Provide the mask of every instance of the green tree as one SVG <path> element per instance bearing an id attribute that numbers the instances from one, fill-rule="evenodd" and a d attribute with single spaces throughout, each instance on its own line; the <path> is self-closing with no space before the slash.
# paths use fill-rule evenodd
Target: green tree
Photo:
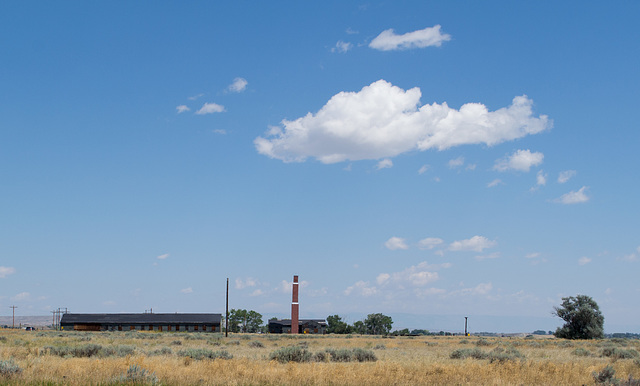
<path id="1" fill-rule="evenodd" d="M 385 335 L 389 333 L 391 329 L 393 322 L 391 317 L 384 315 L 380 313 L 374 314 L 369 314 L 363 322 L 366 329 L 366 333 L 372 335 Z"/>
<path id="2" fill-rule="evenodd" d="M 354 330 L 352 331 L 358 334 L 363 334 L 361 335 L 367 334 L 367 330 L 365 325 L 363 321 L 356 321 L 353 325 L 352 329 Z"/>
<path id="3" fill-rule="evenodd" d="M 591 297 L 584 295 L 578 295 L 575 297 L 571 296 L 562 298 L 562 304 L 558 307 L 554 307 L 554 314 L 565 321 L 564 325 L 556 330 L 555 336 L 559 338 L 572 339 L 596 339 L 604 337 L 604 318 L 596 302 Z"/>
<path id="4" fill-rule="evenodd" d="M 261 314 L 257 312 L 252 310 L 238 309 L 232 309 L 229 313 L 229 327 L 231 331 L 235 333 L 242 332 L 247 332 L 254 333 L 259 331 L 262 324 L 263 323 Z"/>
<path id="5" fill-rule="evenodd" d="M 327 317 L 327 333 L 342 334 L 346 334 L 350 333 L 352 329 L 347 323 L 343 321 L 339 315 L 333 315 Z"/>

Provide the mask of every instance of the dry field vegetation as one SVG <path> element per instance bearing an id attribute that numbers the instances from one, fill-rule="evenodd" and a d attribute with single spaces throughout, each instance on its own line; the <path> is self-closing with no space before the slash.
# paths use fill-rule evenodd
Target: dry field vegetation
<path id="1" fill-rule="evenodd" d="M 77 385 L 159 384 L 164 385 L 316 385 L 391 385 L 437 384 L 530 385 L 578 385 L 595 383 L 593 373 L 601 373 L 604 380 L 608 374 L 601 372 L 609 365 L 615 372 L 615 377 L 626 383 L 630 376 L 635 380 L 640 378 L 640 341 L 621 339 L 582 341 L 570 341 L 538 336 L 531 338 L 492 338 L 435 336 L 415 337 L 337 336 L 306 336 L 235 334 L 226 338 L 219 334 L 191 333 L 117 332 L 73 332 L 0 330 L 0 384 Z M 288 362 L 289 358 L 303 362 Z"/>

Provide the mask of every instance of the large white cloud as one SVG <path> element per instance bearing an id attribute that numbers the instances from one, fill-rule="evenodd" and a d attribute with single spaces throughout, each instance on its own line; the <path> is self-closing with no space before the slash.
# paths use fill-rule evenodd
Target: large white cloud
<path id="1" fill-rule="evenodd" d="M 315 114 L 310 113 L 293 121 L 283 120 L 280 127 L 272 127 L 265 137 L 258 137 L 254 141 L 257 151 L 261 154 L 288 162 L 302 162 L 311 157 L 327 164 L 351 160 L 378 159 L 393 157 L 409 151 L 435 149 L 442 150 L 461 145 L 472 144 L 484 144 L 490 146 L 540 132 L 552 126 L 551 121 L 544 114 L 537 118 L 532 115 L 532 101 L 525 96 L 515 97 L 511 105 L 491 112 L 484 105 L 477 103 L 464 104 L 459 110 L 451 108 L 445 103 L 420 106 L 421 91 L 418 87 L 406 90 L 380 79 L 358 92 L 341 92 L 335 95 Z"/>
<path id="2" fill-rule="evenodd" d="M 374 49 L 383 51 L 398 50 L 402 50 L 416 48 L 422 48 L 430 46 L 441 46 L 443 42 L 451 40 L 451 35 L 440 33 L 441 25 L 434 25 L 436 26 L 399 35 L 395 33 L 393 29 L 385 30 L 370 42 L 369 47 Z"/>
<path id="3" fill-rule="evenodd" d="M 512 154 L 496 161 L 494 168 L 495 170 L 502 171 L 514 170 L 528 172 L 532 166 L 540 165 L 543 161 L 544 157 L 543 153 L 537 152 L 532 152 L 529 150 L 518 150 Z"/>

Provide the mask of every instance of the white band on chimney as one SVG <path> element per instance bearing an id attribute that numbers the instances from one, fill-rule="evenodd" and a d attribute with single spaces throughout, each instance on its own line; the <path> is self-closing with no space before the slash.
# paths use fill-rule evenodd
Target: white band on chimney
<path id="1" fill-rule="evenodd" d="M 300 303 L 296 302 L 292 302 L 292 305 L 297 305 Z"/>

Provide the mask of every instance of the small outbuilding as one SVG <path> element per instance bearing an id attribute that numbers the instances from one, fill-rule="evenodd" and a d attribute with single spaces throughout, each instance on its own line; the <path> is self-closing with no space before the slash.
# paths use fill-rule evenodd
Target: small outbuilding
<path id="1" fill-rule="evenodd" d="M 298 324 L 299 334 L 325 334 L 326 332 L 327 324 L 325 320 L 321 319 L 300 319 Z M 286 333 L 292 333 L 291 328 L 291 319 L 271 319 L 268 324 L 268 329 L 269 333 L 279 334 Z"/>
<path id="2" fill-rule="evenodd" d="M 60 324 L 63 330 L 87 331 L 175 331 L 198 332 L 221 332 L 221 322 L 222 318 L 221 314 L 189 313 L 151 313 L 87 314 L 67 313 L 62 316 Z"/>

